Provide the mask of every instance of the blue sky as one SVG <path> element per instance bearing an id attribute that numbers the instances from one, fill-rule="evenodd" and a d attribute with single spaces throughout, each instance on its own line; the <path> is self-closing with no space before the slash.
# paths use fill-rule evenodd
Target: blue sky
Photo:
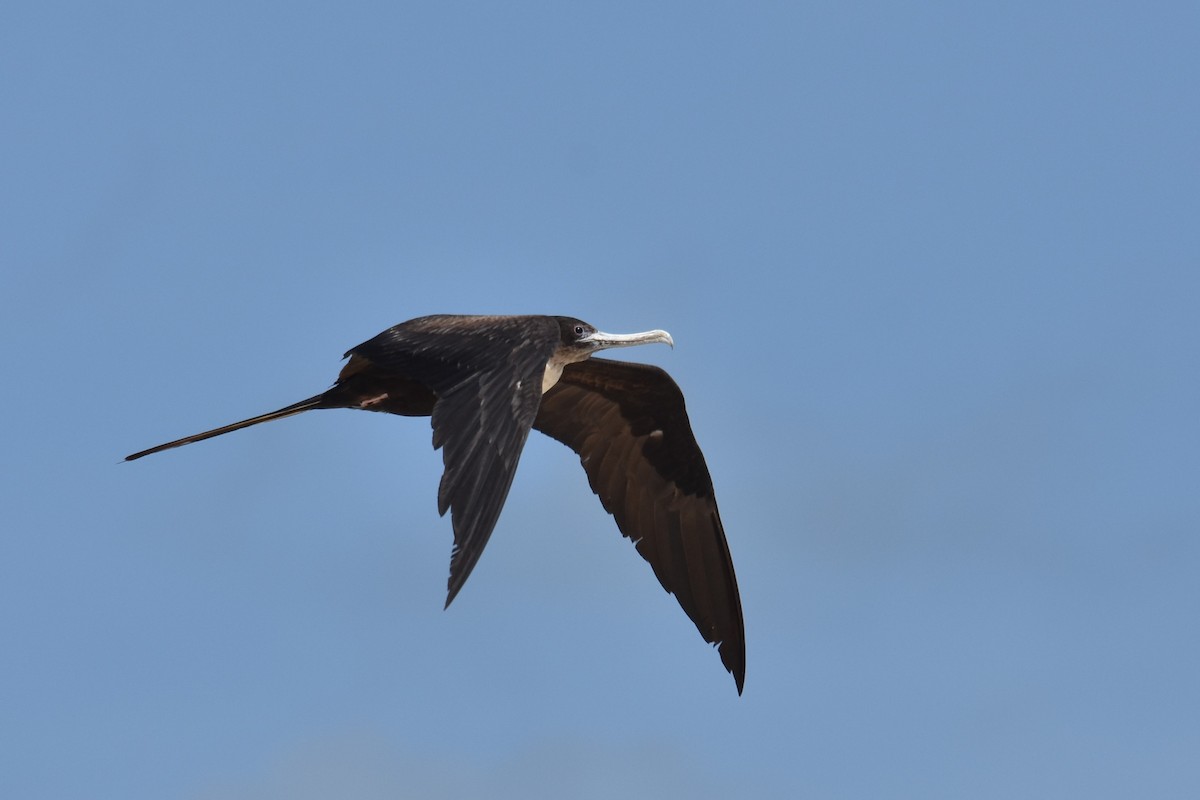
<path id="1" fill-rule="evenodd" d="M 32 798 L 603 797 L 1195 797 L 1200 791 L 1200 543 L 1200 336 L 1200 163 L 1198 11 L 1193 3 L 825 4 L 191 4 L 8 4 L 0 23 L 0 325 L 5 345 L 0 554 L 0 795 Z M 304 398 L 331 383 L 346 349 L 403 319 L 435 312 L 573 314 L 612 332 L 667 328 L 677 345 L 620 354 L 666 367 L 682 386 L 717 488 L 742 591 L 749 649 L 745 696 L 603 511 L 569 450 L 535 434 L 487 552 L 452 608 L 442 611 L 452 532 L 435 511 L 440 465 L 426 421 L 340 411 L 310 414 L 126 465 L 125 453 Z"/>

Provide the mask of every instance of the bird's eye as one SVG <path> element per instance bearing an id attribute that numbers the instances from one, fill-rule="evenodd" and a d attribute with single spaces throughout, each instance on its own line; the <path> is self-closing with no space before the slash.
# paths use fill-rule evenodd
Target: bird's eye
<path id="1" fill-rule="evenodd" d="M 574 328 L 574 334 L 577 336 L 583 336 L 585 331 L 584 327 L 581 325 L 576 325 Z"/>

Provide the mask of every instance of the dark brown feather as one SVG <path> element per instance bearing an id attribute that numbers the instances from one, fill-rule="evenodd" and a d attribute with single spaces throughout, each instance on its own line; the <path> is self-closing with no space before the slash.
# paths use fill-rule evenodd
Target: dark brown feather
<path id="1" fill-rule="evenodd" d="M 451 603 L 473 570 L 498 520 L 540 400 L 542 376 L 546 363 L 560 342 L 559 322 L 548 316 L 477 317 L 442 315 L 421 318 L 397 325 L 347 352 L 353 365 L 355 358 L 367 360 L 377 369 L 400 374 L 433 392 L 437 399 L 432 409 L 433 445 L 443 451 L 444 471 L 438 494 L 439 514 L 451 513 L 455 544 L 452 554 L 446 606 Z"/>
<path id="2" fill-rule="evenodd" d="M 566 367 L 559 382 L 544 395 L 534 427 L 578 452 L 591 486 L 624 535 L 634 541 L 638 552 L 649 562 L 663 587 L 674 595 L 706 641 L 717 644 L 724 666 L 733 674 L 740 694 L 745 672 L 744 625 L 735 574 L 706 464 L 691 429 L 681 391 L 669 376 L 658 367 L 594 358 Z"/>

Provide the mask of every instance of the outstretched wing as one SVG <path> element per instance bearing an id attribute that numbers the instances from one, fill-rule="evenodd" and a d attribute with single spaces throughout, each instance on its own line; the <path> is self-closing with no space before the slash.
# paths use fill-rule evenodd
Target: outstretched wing
<path id="1" fill-rule="evenodd" d="M 438 494 L 439 514 L 451 513 L 455 542 L 448 583 L 447 606 L 453 601 L 476 564 L 494 528 L 510 488 L 522 449 L 538 410 L 544 369 L 559 340 L 558 324 L 549 317 L 498 317 L 487 319 L 486 334 L 479 327 L 480 318 L 448 316 L 423 317 L 398 325 L 350 351 L 352 368 L 355 358 L 368 361 L 375 367 L 398 372 L 425 385 L 438 397 L 432 411 L 433 445 L 443 451 L 444 471 Z"/>
<path id="2" fill-rule="evenodd" d="M 733 674 L 740 695 L 743 686 L 745 667 L 744 627 L 738 588 L 708 469 L 692 432 L 681 391 L 667 373 L 657 367 L 595 358 L 565 367 L 560 381 L 544 395 L 533 427 L 578 452 L 592 488 L 626 537 L 633 540 L 639 553 L 650 563 L 664 588 L 674 595 L 706 641 L 717 644 L 724 667 Z"/>

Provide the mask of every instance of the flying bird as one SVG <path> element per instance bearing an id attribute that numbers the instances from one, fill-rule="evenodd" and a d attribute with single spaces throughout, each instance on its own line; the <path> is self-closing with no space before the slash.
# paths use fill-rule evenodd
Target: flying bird
<path id="1" fill-rule="evenodd" d="M 336 383 L 327 391 L 272 412 L 163 444 L 126 456 L 126 461 L 314 409 L 351 408 L 409 416 L 431 416 L 434 449 L 442 449 L 444 469 L 438 492 L 439 515 L 450 511 L 454 536 L 446 607 L 450 605 L 474 568 L 498 520 L 531 427 L 563 443 L 578 454 L 592 489 L 622 532 L 650 564 L 663 587 L 674 596 L 707 642 L 714 644 L 741 694 L 745 669 L 744 623 L 735 575 L 708 468 L 692 432 L 680 389 L 665 371 L 653 366 L 588 357 L 604 349 L 674 341 L 665 330 L 629 334 L 607 334 L 580 320 L 561 316 L 491 316 L 433 315 L 406 321 L 349 350 Z"/>

